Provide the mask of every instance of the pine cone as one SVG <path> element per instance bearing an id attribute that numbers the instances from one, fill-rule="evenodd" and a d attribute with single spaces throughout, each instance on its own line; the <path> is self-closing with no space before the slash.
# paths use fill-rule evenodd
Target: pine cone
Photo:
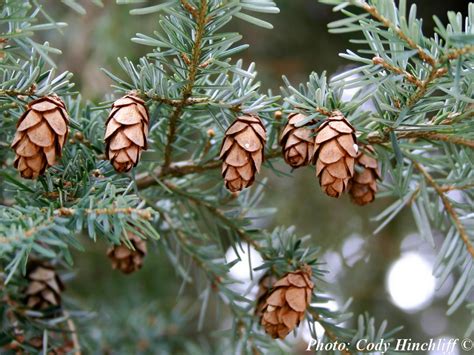
<path id="1" fill-rule="evenodd" d="M 43 310 L 52 307 L 58 307 L 61 303 L 61 293 L 64 289 L 64 285 L 55 271 L 52 267 L 47 265 L 35 262 L 30 265 L 26 278 L 29 282 L 25 292 L 26 298 L 25 303 L 29 308 L 37 310 Z"/>
<path id="2" fill-rule="evenodd" d="M 328 119 L 321 124 L 317 131 L 313 155 L 313 161 L 316 165 L 316 174 L 319 178 L 320 184 L 324 192 L 331 197 L 339 197 L 346 189 L 350 180 L 354 173 L 355 158 L 357 155 L 357 147 L 356 143 L 355 130 L 345 118 L 341 112 L 335 111 Z"/>
<path id="3" fill-rule="evenodd" d="M 375 155 L 375 151 L 373 147 L 369 145 L 362 147 L 357 155 L 356 160 L 356 166 L 355 173 L 350 182 L 349 193 L 353 202 L 361 206 L 370 203 L 375 199 L 375 195 L 377 191 L 377 179 L 381 179 L 381 176 L 378 164 L 377 159 L 373 157 Z M 370 155 L 367 154 L 368 151 Z"/>
<path id="4" fill-rule="evenodd" d="M 65 105 L 61 99 L 55 95 L 51 95 L 40 98 L 29 103 L 26 110 L 18 121 L 16 134 L 11 145 L 16 154 L 14 165 L 20 172 L 21 176 L 28 179 L 34 179 L 43 174 L 47 167 L 54 165 L 61 156 L 63 146 L 67 138 L 69 130 L 68 126 L 69 120 Z"/>
<path id="5" fill-rule="evenodd" d="M 300 270 L 286 274 L 282 279 L 273 284 L 273 288 L 270 294 L 267 298 L 262 309 L 263 313 L 261 323 L 267 333 L 274 338 L 284 339 L 300 322 L 304 318 L 305 312 L 311 300 L 312 292 L 314 285 L 311 280 L 311 268 L 307 266 Z"/>
<path id="6" fill-rule="evenodd" d="M 113 269 L 117 269 L 126 274 L 129 274 L 133 272 L 137 271 L 141 268 L 143 264 L 143 260 L 147 253 L 147 246 L 145 241 L 139 237 L 134 234 L 130 233 L 128 235 L 129 240 L 134 248 L 135 249 L 130 249 L 123 243 L 117 246 L 111 247 L 107 252 L 108 257 L 111 259 Z"/>
<path id="7" fill-rule="evenodd" d="M 258 116 L 252 115 L 244 115 L 237 118 L 226 131 L 224 140 L 221 148 L 220 157 L 223 161 L 222 170 L 222 175 L 225 181 L 226 188 L 232 192 L 236 192 L 252 185 L 254 181 L 256 173 L 260 172 L 260 168 L 264 158 L 264 147 L 266 140 L 266 131 L 264 126 Z"/>
<path id="8" fill-rule="evenodd" d="M 105 135 L 106 147 L 106 158 L 110 160 L 116 171 L 121 172 L 125 172 L 129 171 L 138 164 L 142 150 L 147 150 L 147 139 L 149 123 L 149 114 L 143 100 L 132 94 L 128 94 L 113 103 L 111 112 L 106 122 L 106 131 Z"/>
<path id="9" fill-rule="evenodd" d="M 306 126 L 296 127 L 297 124 L 306 118 L 306 116 L 299 114 L 291 114 L 289 118 L 288 122 L 283 131 L 280 138 L 280 143 L 285 160 L 291 167 L 296 168 L 308 165 L 310 162 L 314 144 L 314 138 L 312 135 L 312 130 Z"/>

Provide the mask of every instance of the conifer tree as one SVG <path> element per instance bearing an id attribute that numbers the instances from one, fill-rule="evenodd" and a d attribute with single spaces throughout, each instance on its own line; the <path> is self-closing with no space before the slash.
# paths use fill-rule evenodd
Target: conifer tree
<path id="1" fill-rule="evenodd" d="M 39 0 L 4 0 L 0 5 L 0 266 L 2 331 L 0 341 L 1 351 L 33 353 L 86 353 L 94 350 L 82 325 L 93 321 L 68 296 L 64 273 L 74 269 L 72 250 L 82 250 L 80 257 L 86 257 L 85 239 L 107 242 L 114 267 L 127 273 L 137 271 L 153 253 L 152 244 L 165 251 L 185 286 L 196 290 L 201 306 L 199 325 L 203 325 L 210 307 L 226 307 L 232 315 L 232 326 L 221 335 L 220 351 L 241 353 L 284 352 L 289 346 L 282 339 L 307 321 L 312 337 L 317 339 L 316 324 L 323 326 L 327 341 L 349 344 L 334 353 L 355 354 L 357 339 L 389 340 L 398 328 L 387 330 L 387 323 L 362 314 L 351 323 L 350 304 L 335 312 L 325 305 L 325 268 L 319 259 L 320 249 L 306 237 L 298 237 L 291 226 L 262 231 L 251 223 L 253 217 L 269 213 L 258 206 L 266 186 L 258 171 L 272 168 L 277 159 L 297 162 L 301 169 L 314 169 L 323 191 L 334 198 L 348 192 L 365 204 L 375 197 L 389 199 L 392 204 L 377 216 L 376 234 L 405 209 L 411 210 L 422 239 L 434 246 L 433 231 L 441 231 L 444 237 L 433 271 L 442 283 L 451 274 L 455 279 L 447 306 L 448 315 L 461 307 L 472 312 L 474 305 L 469 300 L 474 286 L 473 180 L 474 4 L 469 4 L 467 19 L 450 11 L 447 25 L 436 19 L 436 35 L 425 36 L 414 6 L 408 9 L 406 1 L 382 0 L 322 0 L 341 13 L 341 19 L 328 25 L 332 33 L 354 33 L 360 51 L 340 54 L 354 65 L 352 69 L 335 76 L 311 73 L 307 83 L 294 86 L 284 77 L 280 97 L 262 90 L 254 64 L 244 63 L 238 56 L 247 47 L 238 33 L 229 33 L 223 28 L 228 22 L 242 20 L 266 30 L 273 26 L 258 17 L 263 13 L 277 14 L 279 10 L 273 0 L 174 0 L 153 2 L 120 0 L 116 3 L 132 6 L 131 15 L 155 16 L 159 20 L 155 33 L 137 34 L 132 40 L 149 48 L 149 53 L 137 62 L 119 58 L 121 73 L 103 72 L 115 82 L 109 96 L 100 103 L 84 101 L 73 86 L 72 73 L 58 73 L 55 64 L 62 51 L 39 41 L 36 32 L 58 30 L 66 25 L 49 17 Z M 265 276 L 252 282 L 260 285 L 259 297 L 236 292 L 228 270 L 239 260 L 225 260 L 225 251 L 232 246 L 238 256 L 253 247 L 264 261 L 256 270 Z M 169 352 L 200 350 L 191 338 L 178 345 L 165 337 L 160 345 Z M 85 12 L 80 0 L 63 0 L 78 13 Z M 341 99 L 346 89 L 358 89 L 349 103 Z M 144 311 L 140 319 L 130 320 L 139 327 L 148 314 Z M 461 197 L 454 199 L 450 192 L 459 191 Z M 474 330 L 474 323 L 466 326 L 468 334 Z"/>

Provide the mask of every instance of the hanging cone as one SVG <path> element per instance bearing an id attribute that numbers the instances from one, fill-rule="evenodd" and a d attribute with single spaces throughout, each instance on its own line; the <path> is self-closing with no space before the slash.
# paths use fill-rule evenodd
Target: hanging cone
<path id="1" fill-rule="evenodd" d="M 11 146 L 15 151 L 16 154 L 14 162 L 14 166 L 19 170 L 22 177 L 29 179 L 34 179 L 43 174 L 46 169 L 55 164 L 62 154 L 62 149 L 67 138 L 69 130 L 68 126 L 69 120 L 65 105 L 61 99 L 55 95 L 51 95 L 40 98 L 29 103 L 26 110 L 20 118 L 17 124 L 17 130 Z"/>
<path id="2" fill-rule="evenodd" d="M 106 122 L 105 143 L 106 141 L 106 156 L 117 172 L 127 172 L 137 165 L 142 151 L 147 149 L 147 139 L 149 123 L 149 114 L 143 100 L 133 94 L 128 94 L 113 103 L 111 112 Z"/>
<path id="3" fill-rule="evenodd" d="M 64 289 L 64 285 L 55 271 L 52 267 L 35 261 L 29 268 L 26 277 L 29 282 L 25 292 L 26 297 L 25 299 L 25 303 L 29 308 L 37 310 L 44 310 L 53 307 L 59 307 L 61 303 L 61 294 Z"/>
<path id="4" fill-rule="evenodd" d="M 345 118 L 342 113 L 338 111 L 334 111 L 331 117 L 326 119 L 317 130 L 312 162 L 316 164 L 316 174 L 319 178 L 320 185 L 325 193 L 332 197 L 339 197 L 346 189 L 351 178 L 354 174 L 355 156 L 356 158 L 358 148 L 356 143 L 355 130 Z"/>
<path id="5" fill-rule="evenodd" d="M 306 126 L 297 127 L 298 123 L 306 119 L 306 116 L 299 114 L 292 114 L 282 132 L 280 139 L 280 144 L 282 147 L 282 152 L 285 160 L 291 167 L 296 168 L 308 165 L 310 162 L 314 144 L 314 139 L 312 130 Z"/>
<path id="6" fill-rule="evenodd" d="M 284 339 L 303 319 L 307 308 L 311 300 L 312 292 L 314 285 L 311 279 L 312 272 L 310 266 L 306 266 L 300 270 L 286 274 L 285 276 L 273 284 L 271 292 L 265 301 L 262 310 L 261 323 L 267 333 L 274 338 Z"/>
<path id="7" fill-rule="evenodd" d="M 244 188 L 251 186 L 254 181 L 256 173 L 260 172 L 261 165 L 264 159 L 264 148 L 266 140 L 266 131 L 264 126 L 258 116 L 248 114 L 238 117 L 225 132 L 225 137 L 221 148 L 220 157 L 223 161 L 222 170 L 222 175 L 225 181 L 226 188 L 232 192 L 236 192 L 240 191 Z"/>
<path id="8" fill-rule="evenodd" d="M 145 241 L 139 237 L 134 234 L 128 233 L 128 238 L 132 245 L 134 249 L 129 249 L 126 244 L 123 243 L 117 246 L 113 246 L 107 251 L 107 255 L 111 260 L 113 269 L 117 269 L 126 274 L 129 274 L 139 270 L 143 264 L 143 260 L 147 253 L 147 246 Z"/>
<path id="9" fill-rule="evenodd" d="M 350 182 L 349 192 L 351 199 L 354 203 L 362 206 L 372 202 L 375 198 L 375 195 L 377 191 L 377 179 L 381 179 L 381 176 L 377 160 L 374 156 L 375 155 L 375 151 L 373 147 L 368 145 L 361 148 L 356 158 L 356 166 L 355 173 Z"/>

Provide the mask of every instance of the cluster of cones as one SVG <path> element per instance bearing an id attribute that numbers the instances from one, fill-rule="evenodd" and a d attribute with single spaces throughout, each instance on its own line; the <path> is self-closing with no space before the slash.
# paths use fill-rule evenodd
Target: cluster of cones
<path id="1" fill-rule="evenodd" d="M 303 114 L 291 114 L 281 134 L 280 141 L 285 161 L 294 168 L 315 164 L 317 177 L 324 192 L 333 197 L 339 197 L 346 189 L 355 203 L 362 205 L 372 202 L 377 191 L 377 181 L 380 175 L 374 149 L 370 146 L 358 146 L 354 129 L 341 112 L 335 111 L 314 131 Z M 17 124 L 17 131 L 12 143 L 12 147 L 16 154 L 14 164 L 23 178 L 34 179 L 43 174 L 47 168 L 54 165 L 60 157 L 69 132 L 69 117 L 64 103 L 57 95 L 49 95 L 30 102 Z M 264 149 L 267 137 L 265 126 L 257 115 L 245 114 L 236 118 L 226 131 L 221 148 L 220 157 L 223 161 L 222 172 L 226 187 L 232 192 L 237 192 L 252 185 L 264 159 Z M 114 102 L 109 116 L 106 122 L 105 140 L 107 157 L 117 172 L 127 172 L 138 164 L 142 151 L 147 149 L 147 140 L 149 125 L 149 113 L 143 100 L 132 92 Z"/>
<path id="2" fill-rule="evenodd" d="M 364 205 L 373 201 L 377 190 L 377 181 L 380 177 L 380 173 L 374 150 L 370 145 L 358 146 L 356 137 L 355 130 L 340 111 L 334 111 L 315 131 L 311 128 L 304 115 L 300 114 L 292 114 L 282 132 L 280 140 L 285 161 L 294 168 L 315 164 L 316 168 L 316 175 L 324 192 L 331 197 L 340 197 L 347 189 L 353 202 L 360 205 Z"/>
<path id="3" fill-rule="evenodd" d="M 47 168 L 56 164 L 62 154 L 62 150 L 69 132 L 69 117 L 64 102 L 55 94 L 35 99 L 27 105 L 26 110 L 18 121 L 16 134 L 11 145 L 15 152 L 14 166 L 18 169 L 22 177 L 28 179 L 35 179 L 44 173 Z M 106 126 L 105 140 L 106 144 L 106 156 L 117 172 L 127 172 L 137 165 L 141 154 L 147 147 L 147 139 L 149 123 L 149 114 L 143 100 L 134 94 L 128 94 L 114 102 Z"/>
<path id="4" fill-rule="evenodd" d="M 317 177 L 324 192 L 331 197 L 339 197 L 347 190 L 356 204 L 364 205 L 373 201 L 377 190 L 377 181 L 380 177 L 380 173 L 374 150 L 371 146 L 358 146 L 354 129 L 341 112 L 335 110 L 316 130 L 312 129 L 305 116 L 301 114 L 292 114 L 282 132 L 280 138 L 284 159 L 292 168 L 297 168 L 311 164 L 315 164 Z M 258 116 L 248 114 L 238 117 L 226 130 L 221 149 L 220 157 L 223 161 L 222 172 L 226 187 L 232 192 L 237 192 L 249 186 L 254 182 L 255 176 L 260 170 L 264 157 L 263 152 L 266 140 L 266 133 L 264 125 Z"/>

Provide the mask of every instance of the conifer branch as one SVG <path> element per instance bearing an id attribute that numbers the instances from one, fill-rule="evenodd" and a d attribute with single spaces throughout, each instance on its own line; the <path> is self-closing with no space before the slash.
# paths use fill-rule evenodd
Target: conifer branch
<path id="1" fill-rule="evenodd" d="M 167 136 L 167 143 L 164 150 L 164 157 L 163 170 L 167 170 L 171 163 L 172 157 L 172 146 L 176 137 L 178 122 L 183 111 L 185 105 L 192 94 L 193 89 L 199 67 L 202 47 L 202 42 L 205 32 L 205 28 L 207 21 L 207 17 L 208 5 L 207 0 L 201 0 L 201 5 L 199 10 L 190 9 L 190 6 L 186 1 L 184 3 L 189 6 L 183 5 L 187 10 L 191 12 L 196 22 L 196 31 L 194 43 L 192 51 L 192 57 L 189 64 L 187 83 L 183 90 L 181 103 L 176 106 L 169 120 L 169 124 Z"/>
<path id="2" fill-rule="evenodd" d="M 420 85 L 412 96 L 408 98 L 407 103 L 407 107 L 411 107 L 415 105 L 421 98 L 423 98 L 426 93 L 428 89 L 428 86 L 435 80 L 440 77 L 444 75 L 448 72 L 446 68 L 443 68 L 437 69 L 435 65 L 431 70 L 428 76 L 425 80 L 421 81 L 421 85 Z"/>
<path id="3" fill-rule="evenodd" d="M 0 106 L 0 110 L 7 110 L 11 108 L 15 108 L 19 106 L 18 105 L 16 102 L 8 102 L 10 103 L 1 104 Z M 8 146 L 10 145 L 5 145 Z"/>
<path id="4" fill-rule="evenodd" d="M 265 258 L 265 254 L 262 249 L 259 243 L 246 233 L 245 230 L 236 225 L 234 221 L 226 216 L 223 212 L 214 206 L 201 199 L 197 198 L 191 194 L 185 192 L 177 188 L 175 185 L 168 182 L 164 182 L 165 186 L 175 193 L 184 197 L 188 199 L 198 205 L 204 207 L 216 217 L 220 220 L 230 228 L 238 235 L 240 239 L 253 246 L 256 250 L 260 252 L 263 258 Z"/>
<path id="5" fill-rule="evenodd" d="M 330 117 L 333 113 L 333 112 L 323 107 L 318 107 L 314 110 L 317 112 L 325 116 Z"/>
<path id="6" fill-rule="evenodd" d="M 52 217 L 47 218 L 44 222 L 27 230 L 23 233 L 25 238 L 29 238 L 33 236 L 40 230 L 50 225 L 54 220 L 54 216 L 50 216 Z M 22 239 L 22 237 L 18 235 L 11 236 L 13 237 L 0 236 L 0 244 L 9 244 L 13 242 L 13 241 L 17 241 Z"/>
<path id="7" fill-rule="evenodd" d="M 472 140 L 452 135 L 444 134 L 439 133 L 430 131 L 406 131 L 402 132 L 398 131 L 395 131 L 397 139 L 410 139 L 417 138 L 445 142 L 468 147 L 474 149 L 474 140 Z M 381 144 L 389 142 L 390 138 L 388 134 L 382 135 L 376 132 L 370 134 L 367 138 L 367 142 L 371 144 Z"/>
<path id="8" fill-rule="evenodd" d="M 221 282 L 220 277 L 213 272 L 195 253 L 191 252 L 192 247 L 188 241 L 188 237 L 186 232 L 181 229 L 176 227 L 170 215 L 161 209 L 157 208 L 157 210 L 160 215 L 165 220 L 173 234 L 176 234 L 177 240 L 186 252 L 207 275 L 210 279 L 211 283 L 215 284 Z"/>
<path id="9" fill-rule="evenodd" d="M 31 238 L 42 229 L 51 225 L 57 217 L 71 217 L 80 213 L 84 213 L 86 215 L 96 214 L 97 215 L 114 215 L 121 214 L 130 215 L 135 214 L 141 218 L 147 220 L 151 220 L 152 215 L 149 209 L 123 208 L 117 208 L 81 209 L 67 208 L 63 207 L 53 211 L 50 217 L 46 219 L 39 224 L 25 231 L 22 235 L 4 236 L 0 236 L 0 244 L 8 244 L 22 239 L 23 238 Z M 48 213 L 48 209 L 44 207 L 44 213 Z"/>
<path id="10" fill-rule="evenodd" d="M 151 220 L 152 216 L 149 210 L 143 209 L 138 209 L 129 207 L 127 208 L 110 208 L 92 209 L 88 209 L 80 210 L 72 208 L 61 208 L 54 211 L 54 214 L 58 216 L 71 216 L 76 214 L 80 212 L 84 212 L 85 214 L 108 215 L 124 214 L 127 215 L 135 214 L 142 218 L 147 220 Z"/>
<path id="11" fill-rule="evenodd" d="M 198 98 L 194 98 L 190 97 L 186 100 L 180 99 L 173 99 L 158 95 L 154 94 L 148 94 L 142 91 L 137 91 L 139 96 L 144 99 L 150 99 L 157 102 L 163 103 L 170 106 L 176 107 L 185 106 L 189 106 L 202 103 L 208 103 L 209 99 L 206 97 Z"/>
<path id="12" fill-rule="evenodd" d="M 402 40 L 408 45 L 408 47 L 416 50 L 419 57 L 425 62 L 434 67 L 436 66 L 436 60 L 430 55 L 420 46 L 412 39 L 403 32 L 399 27 L 394 24 L 388 19 L 381 14 L 375 6 L 372 6 L 367 3 L 363 3 L 362 8 L 385 27 L 394 31 L 398 36 Z"/>
<path id="13" fill-rule="evenodd" d="M 169 167 L 165 170 L 160 166 L 151 173 L 144 173 L 138 174 L 135 180 L 136 185 L 140 189 L 144 189 L 157 184 L 157 180 L 159 180 L 164 177 L 181 177 L 185 175 L 204 172 L 208 170 L 212 170 L 218 168 L 222 163 L 218 160 L 212 160 L 212 161 L 202 164 L 197 163 L 192 161 L 185 161 L 181 162 L 171 163 Z"/>
<path id="14" fill-rule="evenodd" d="M 474 183 L 472 184 L 468 184 L 459 186 L 453 185 L 448 185 L 440 186 L 440 190 L 443 192 L 456 191 L 469 190 L 474 188 Z"/>
<path id="15" fill-rule="evenodd" d="M 304 245 L 291 228 L 260 232 L 249 225 L 249 218 L 260 197 L 261 188 L 241 195 L 222 193 L 217 176 L 222 163 L 215 154 L 218 149 L 209 133 L 215 126 L 211 116 L 221 123 L 240 111 L 268 113 L 275 109 L 277 96 L 261 94 L 254 64 L 245 67 L 242 61 L 233 62 L 234 55 L 244 48 L 237 33 L 220 32 L 221 28 L 233 17 L 264 27 L 272 27 L 269 23 L 253 16 L 253 12 L 271 13 L 279 11 L 272 0 L 245 1 L 193 0 L 170 1 L 133 10 L 133 14 L 165 13 L 159 15 L 159 28 L 153 35 L 137 34 L 133 41 L 153 48 L 136 64 L 126 59 L 118 61 L 128 79 L 109 74 L 119 90 L 128 91 L 133 87 L 149 106 L 153 118 L 168 112 L 168 121 L 151 126 L 154 142 L 164 153 L 158 167 L 153 161 L 142 161 L 131 175 L 116 175 L 103 163 L 101 128 L 104 107 L 85 102 L 72 94 L 69 73 L 56 76 L 51 69 L 57 66 L 50 54 L 60 53 L 46 43 L 35 42 L 35 31 L 63 27 L 43 12 L 40 1 L 10 1 L 1 5 L 7 30 L 0 40 L 1 71 L 4 82 L 0 87 L 0 114 L 6 113 L 1 130 L 2 168 L 11 169 L 12 153 L 8 147 L 15 130 L 13 122 L 20 112 L 4 112 L 35 97 L 54 92 L 65 99 L 70 117 L 71 138 L 63 147 L 64 158 L 35 184 L 26 183 L 12 174 L 4 174 L 0 213 L 0 249 L 2 253 L 1 298 L 20 299 L 22 270 L 32 258 L 62 263 L 67 260 L 69 247 L 80 247 L 82 231 L 94 240 L 98 234 L 111 243 L 134 228 L 145 238 L 157 236 L 156 229 L 163 228 L 162 244 L 171 255 L 171 261 L 188 283 L 194 281 L 183 266 L 189 262 L 205 277 L 204 290 L 196 283 L 204 298 L 213 291 L 229 305 L 244 351 L 258 353 L 281 344 L 261 335 L 247 306 L 241 307 L 240 302 L 252 302 L 228 286 L 233 281 L 228 272 L 234 262 L 222 262 L 228 244 L 247 244 L 258 252 L 265 261 L 260 268 L 280 276 L 303 264 L 312 266 L 315 281 L 323 277 L 316 245 Z M 450 15 L 446 27 L 438 23 L 439 37 L 430 38 L 423 35 L 420 20 L 410 11 L 409 24 L 394 0 L 322 0 L 342 9 L 351 4 L 363 8 L 362 13 L 343 10 L 348 19 L 329 26 L 336 32 L 363 32 L 366 38 L 356 42 L 368 45 L 368 49 L 344 54 L 357 65 L 333 80 L 324 75 L 311 74 L 308 84 L 294 87 L 284 78 L 285 112 L 296 111 L 316 117 L 312 123 L 317 123 L 338 108 L 350 117 L 362 134 L 361 143 L 385 145 L 377 153 L 389 176 L 380 185 L 397 200 L 376 218 L 385 225 L 410 203 L 421 235 L 442 221 L 449 227 L 447 242 L 453 237 L 462 256 L 440 252 L 442 275 L 462 270 L 460 260 L 469 267 L 470 256 L 474 256 L 474 242 L 469 228 L 472 218 L 467 204 L 454 202 L 447 193 L 458 189 L 469 200 L 472 191 L 470 149 L 474 149 L 474 141 L 467 122 L 473 113 L 470 97 L 472 86 L 471 55 L 474 49 L 470 41 L 474 3 L 470 5 L 467 19 Z M 377 333 L 371 320 L 354 331 L 340 325 L 348 316 L 328 309 L 309 306 L 309 320 L 320 322 L 328 339 L 349 344 L 350 348 L 342 351 L 344 355 L 357 353 L 354 339 L 360 335 L 372 340 L 384 335 L 385 322 Z M 20 314 L 26 319 L 5 319 L 10 330 L 24 329 L 26 337 L 41 334 L 51 351 L 61 340 L 42 331 L 57 320 L 41 322 L 37 328 L 28 323 L 28 308 L 22 304 Z M 83 340 L 66 310 L 59 315 L 69 344 L 80 355 Z M 462 274 L 448 302 L 455 308 L 462 304 L 472 285 L 471 274 Z M 425 157 L 420 163 L 394 165 L 389 163 L 400 157 L 394 138 Z M 267 126 L 269 141 L 273 144 L 282 126 L 281 113 Z M 271 145 L 264 158 L 270 160 L 281 156 L 281 148 Z M 440 158 L 433 169 L 427 164 L 434 149 Z M 361 105 L 370 100 L 378 110 L 368 114 Z M 343 99 L 344 90 L 358 89 L 349 103 Z M 200 217 L 214 221 L 213 227 L 201 222 Z M 6 343 L 16 341 L 13 333 L 6 335 Z M 77 9 L 81 0 L 66 1 Z M 436 202 L 427 206 L 422 199 L 427 197 Z M 223 230 L 229 240 L 220 245 Z M 6 35 L 12 44 L 3 50 Z M 150 223 L 159 214 L 158 226 Z M 30 344 L 20 342 L 20 351 Z M 133 207 L 149 204 L 147 209 Z"/>
<path id="16" fill-rule="evenodd" d="M 199 17 L 199 13 L 197 9 L 193 6 L 186 0 L 180 0 L 183 7 L 189 12 L 197 19 Z"/>
<path id="17" fill-rule="evenodd" d="M 178 227 L 168 212 L 158 207 L 155 207 L 157 211 L 166 223 L 172 233 L 176 236 L 176 240 L 186 253 L 206 275 L 211 284 L 211 288 L 216 291 L 220 292 L 223 290 L 219 287 L 226 287 L 223 282 L 223 275 L 221 275 L 215 270 L 207 265 L 205 260 L 204 260 L 199 257 L 199 253 L 193 252 L 197 247 L 189 241 L 195 236 Z M 231 299 L 226 298 L 228 304 L 231 311 L 234 316 L 239 317 L 242 315 L 238 311 L 239 306 L 234 303 Z M 246 316 L 247 312 L 244 313 Z"/>
<path id="18" fill-rule="evenodd" d="M 450 50 L 447 54 L 442 56 L 439 62 L 442 64 L 447 63 L 448 61 L 456 59 L 466 54 L 474 53 L 474 45 L 468 45 L 461 48 L 454 49 Z"/>
<path id="19" fill-rule="evenodd" d="M 190 174 L 199 173 L 219 168 L 222 163 L 220 160 L 212 160 L 203 164 L 191 161 L 185 161 L 173 163 L 166 169 L 162 167 L 158 167 L 151 173 L 146 172 L 138 175 L 135 180 L 136 184 L 139 189 L 145 189 L 158 183 L 162 178 L 177 177 L 181 177 Z M 412 131 L 408 132 L 396 132 L 397 139 L 410 139 L 417 138 L 451 143 L 468 147 L 474 149 L 474 140 L 464 138 L 451 135 L 427 131 Z M 382 144 L 390 142 L 390 138 L 388 134 L 382 135 L 377 132 L 373 132 L 367 138 L 367 142 L 371 144 Z M 281 151 L 277 148 L 268 152 L 265 156 L 265 160 L 269 160 L 277 158 L 281 156 Z"/>
<path id="20" fill-rule="evenodd" d="M 172 163 L 170 165 L 167 169 L 163 169 L 163 167 L 158 167 L 151 173 L 147 173 L 147 172 L 137 175 L 135 182 L 139 189 L 144 189 L 157 184 L 159 180 L 163 178 L 180 177 L 190 174 L 199 173 L 219 168 L 223 163 L 219 160 L 216 159 L 202 164 L 198 162 L 191 161 L 187 161 Z M 281 151 L 277 148 L 269 151 L 265 156 L 265 160 L 269 160 L 277 158 L 281 156 Z"/>
<path id="21" fill-rule="evenodd" d="M 32 96 L 35 94 L 36 90 L 36 85 L 33 84 L 26 90 L 5 89 L 0 89 L 0 96 L 11 96 L 9 97 L 16 96 Z"/>
<path id="22" fill-rule="evenodd" d="M 382 15 L 375 6 L 372 6 L 367 3 L 363 3 L 362 8 L 383 25 L 387 28 L 392 30 L 411 48 L 416 50 L 419 58 L 430 65 L 431 69 L 426 79 L 422 80 L 404 71 L 403 69 L 395 67 L 386 63 L 375 63 L 377 64 L 381 64 L 386 68 L 396 73 L 405 75 L 408 81 L 412 82 L 417 86 L 417 90 L 415 92 L 407 101 L 407 107 L 411 107 L 421 99 L 426 93 L 430 84 L 435 80 L 448 72 L 447 68 L 442 68 L 443 64 L 464 54 L 472 51 L 474 46 L 470 45 L 463 48 L 463 49 L 452 51 L 439 60 L 429 54 L 419 45 L 398 27 Z"/>
<path id="23" fill-rule="evenodd" d="M 226 108 L 234 112 L 240 112 L 240 105 L 229 105 L 223 101 L 214 101 L 207 97 L 190 97 L 186 100 L 180 99 L 174 99 L 154 94 L 148 94 L 143 91 L 136 90 L 137 95 L 143 99 L 149 99 L 153 101 L 159 102 L 173 107 L 186 107 L 196 105 L 205 105 L 226 106 Z"/>
<path id="24" fill-rule="evenodd" d="M 382 58 L 378 56 L 377 56 L 372 59 L 372 61 L 375 65 L 379 65 L 383 66 L 387 70 L 396 74 L 402 75 L 410 82 L 420 88 L 423 84 L 423 82 L 421 81 L 413 75 L 407 72 L 407 71 L 395 66 L 388 63 Z"/>
<path id="25" fill-rule="evenodd" d="M 447 212 L 450 216 L 457 229 L 462 240 L 465 245 L 467 250 L 471 255 L 474 259 L 474 247 L 471 242 L 462 222 L 460 220 L 458 215 L 446 194 L 445 193 L 446 191 L 439 185 L 437 183 L 433 177 L 429 174 L 425 168 L 421 166 L 418 162 L 412 160 L 414 167 L 422 174 L 426 181 L 436 192 L 439 196 Z"/>

